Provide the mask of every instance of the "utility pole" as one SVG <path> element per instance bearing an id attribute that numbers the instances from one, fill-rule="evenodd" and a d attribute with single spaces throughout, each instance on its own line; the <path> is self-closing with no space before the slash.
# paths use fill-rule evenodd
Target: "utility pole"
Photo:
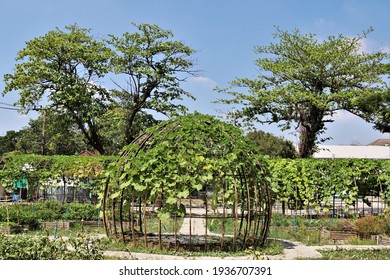
<path id="1" fill-rule="evenodd" d="M 46 154 L 46 150 L 45 146 L 46 142 L 45 140 L 46 136 L 46 130 L 47 112 L 48 108 L 45 108 L 41 106 L 38 108 L 34 106 L 32 109 L 33 110 L 39 112 L 39 111 L 43 111 L 42 118 L 43 118 L 43 122 L 41 136 L 41 155 L 45 155 Z"/>

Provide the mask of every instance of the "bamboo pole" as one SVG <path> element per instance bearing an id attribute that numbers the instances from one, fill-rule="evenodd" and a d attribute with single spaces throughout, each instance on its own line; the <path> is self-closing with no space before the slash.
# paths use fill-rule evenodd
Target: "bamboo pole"
<path id="1" fill-rule="evenodd" d="M 189 222 L 190 220 L 189 225 L 189 246 L 191 250 L 192 247 L 192 199 L 190 195 L 190 205 Z"/>
<path id="2" fill-rule="evenodd" d="M 236 250 L 237 240 L 237 236 L 238 218 L 238 198 L 237 185 L 237 181 L 235 176 L 233 172 L 234 184 L 235 199 L 234 208 L 234 229 L 233 246 L 234 250 Z"/>
<path id="3" fill-rule="evenodd" d="M 224 189 L 225 185 L 223 181 L 222 186 L 222 205 L 223 211 L 222 216 L 222 225 L 221 232 L 222 230 L 221 237 L 221 248 L 222 250 L 224 246 L 225 228 L 225 221 L 226 217 L 225 204 L 225 191 Z"/>
<path id="4" fill-rule="evenodd" d="M 257 232 L 259 223 L 260 215 L 259 203 L 258 186 L 256 180 L 254 183 L 253 181 L 254 189 L 254 198 L 255 202 L 254 215 L 254 225 L 253 232 L 252 241 L 255 241 L 256 235 L 257 237 Z"/>
<path id="5" fill-rule="evenodd" d="M 123 224 L 123 211 L 124 195 L 124 190 L 123 188 L 121 192 L 120 205 L 119 213 L 120 225 L 121 233 L 122 237 L 122 241 L 125 242 L 125 236 Z"/>
<path id="6" fill-rule="evenodd" d="M 130 209 L 131 213 L 130 214 L 131 224 L 131 228 L 133 244 L 135 244 L 136 239 L 135 226 L 134 208 L 135 201 L 134 200 L 134 189 L 132 186 L 131 191 L 131 205 Z"/>
<path id="7" fill-rule="evenodd" d="M 115 197 L 112 201 L 112 223 L 114 230 L 114 234 L 117 235 L 116 221 L 115 208 L 115 204 L 116 200 Z"/>
<path id="8" fill-rule="evenodd" d="M 108 195 L 109 183 L 110 179 L 109 177 L 106 181 L 106 183 L 103 196 L 102 204 L 103 218 L 103 222 L 105 230 L 107 236 L 110 236 L 110 234 L 107 223 L 108 223 L 107 218 L 108 213 L 107 212 L 107 205 Z"/>
<path id="9" fill-rule="evenodd" d="M 143 218 L 144 234 L 143 232 L 144 236 L 144 246 L 147 247 L 147 230 L 146 213 L 147 196 L 146 192 L 144 196 L 143 209 Z"/>
<path id="10" fill-rule="evenodd" d="M 244 245 L 246 242 L 250 231 L 251 223 L 251 203 L 250 190 L 248 182 L 244 171 L 242 166 L 242 172 L 246 188 L 247 196 L 247 222 L 244 235 Z"/>
<path id="11" fill-rule="evenodd" d="M 208 245 L 208 234 L 207 236 L 208 228 L 208 200 L 207 196 L 208 186 L 206 183 L 205 201 L 206 201 L 205 213 L 206 211 L 205 216 L 205 251 L 207 251 Z"/>

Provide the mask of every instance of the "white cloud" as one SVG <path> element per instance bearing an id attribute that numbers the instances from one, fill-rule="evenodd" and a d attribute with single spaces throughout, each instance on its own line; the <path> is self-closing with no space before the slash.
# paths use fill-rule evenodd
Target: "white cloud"
<path id="1" fill-rule="evenodd" d="M 338 110 L 340 111 L 336 111 L 331 118 L 333 120 L 337 121 L 348 122 L 353 120 L 360 119 L 359 117 L 353 114 L 348 112 L 349 111 L 342 110 Z"/>
<path id="2" fill-rule="evenodd" d="M 212 88 L 212 89 L 216 87 L 217 85 L 217 83 L 213 80 L 207 77 L 197 76 L 199 77 L 193 77 L 189 78 L 188 82 L 201 86 Z"/>

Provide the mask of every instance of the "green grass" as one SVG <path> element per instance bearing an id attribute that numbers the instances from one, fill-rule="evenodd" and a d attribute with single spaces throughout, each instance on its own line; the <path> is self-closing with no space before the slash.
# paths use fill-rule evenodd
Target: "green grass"
<path id="1" fill-rule="evenodd" d="M 322 260 L 390 260 L 390 249 L 385 249 L 377 250 L 379 249 L 363 250 L 350 250 L 341 249 L 337 250 L 323 250 L 319 251 L 322 255 Z"/>

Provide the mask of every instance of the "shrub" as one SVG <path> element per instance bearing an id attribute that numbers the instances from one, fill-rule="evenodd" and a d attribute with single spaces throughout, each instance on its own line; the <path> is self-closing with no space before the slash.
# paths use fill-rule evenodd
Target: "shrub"
<path id="1" fill-rule="evenodd" d="M 77 203 L 61 204 L 55 201 L 46 201 L 42 202 L 37 202 L 33 204 L 24 204 L 18 203 L 10 205 L 0 205 L 0 222 L 12 222 L 21 225 L 28 225 L 30 229 L 37 228 L 39 222 L 46 221 L 48 222 L 64 220 L 72 220 L 76 221 L 85 220 L 96 220 L 98 212 L 95 205 Z"/>
<path id="2" fill-rule="evenodd" d="M 372 235 L 381 234 L 385 233 L 385 226 L 382 219 L 378 217 L 370 215 L 364 217 L 357 220 L 355 224 L 355 225 L 357 232 L 360 236 L 364 238 L 368 238 Z"/>
<path id="3" fill-rule="evenodd" d="M 7 236 L 0 234 L 0 260 L 94 260 L 103 259 L 102 241 L 98 239 L 92 239 L 80 236 L 76 238 L 71 238 L 69 242 L 73 249 L 69 251 L 67 242 L 60 239 L 52 241 L 47 237 L 41 237 L 21 236 L 15 237 L 11 236 Z"/>
<path id="4" fill-rule="evenodd" d="M 89 220 L 96 220 L 97 218 L 97 210 L 95 205 L 89 204 L 74 203 L 70 203 L 64 206 L 65 210 L 63 214 L 62 215 L 62 219 L 67 220 L 73 220 L 77 221 L 84 220 L 84 221 Z"/>
<path id="5" fill-rule="evenodd" d="M 384 223 L 384 226 L 385 234 L 390 235 L 390 214 L 389 216 L 385 216 L 383 219 Z"/>

